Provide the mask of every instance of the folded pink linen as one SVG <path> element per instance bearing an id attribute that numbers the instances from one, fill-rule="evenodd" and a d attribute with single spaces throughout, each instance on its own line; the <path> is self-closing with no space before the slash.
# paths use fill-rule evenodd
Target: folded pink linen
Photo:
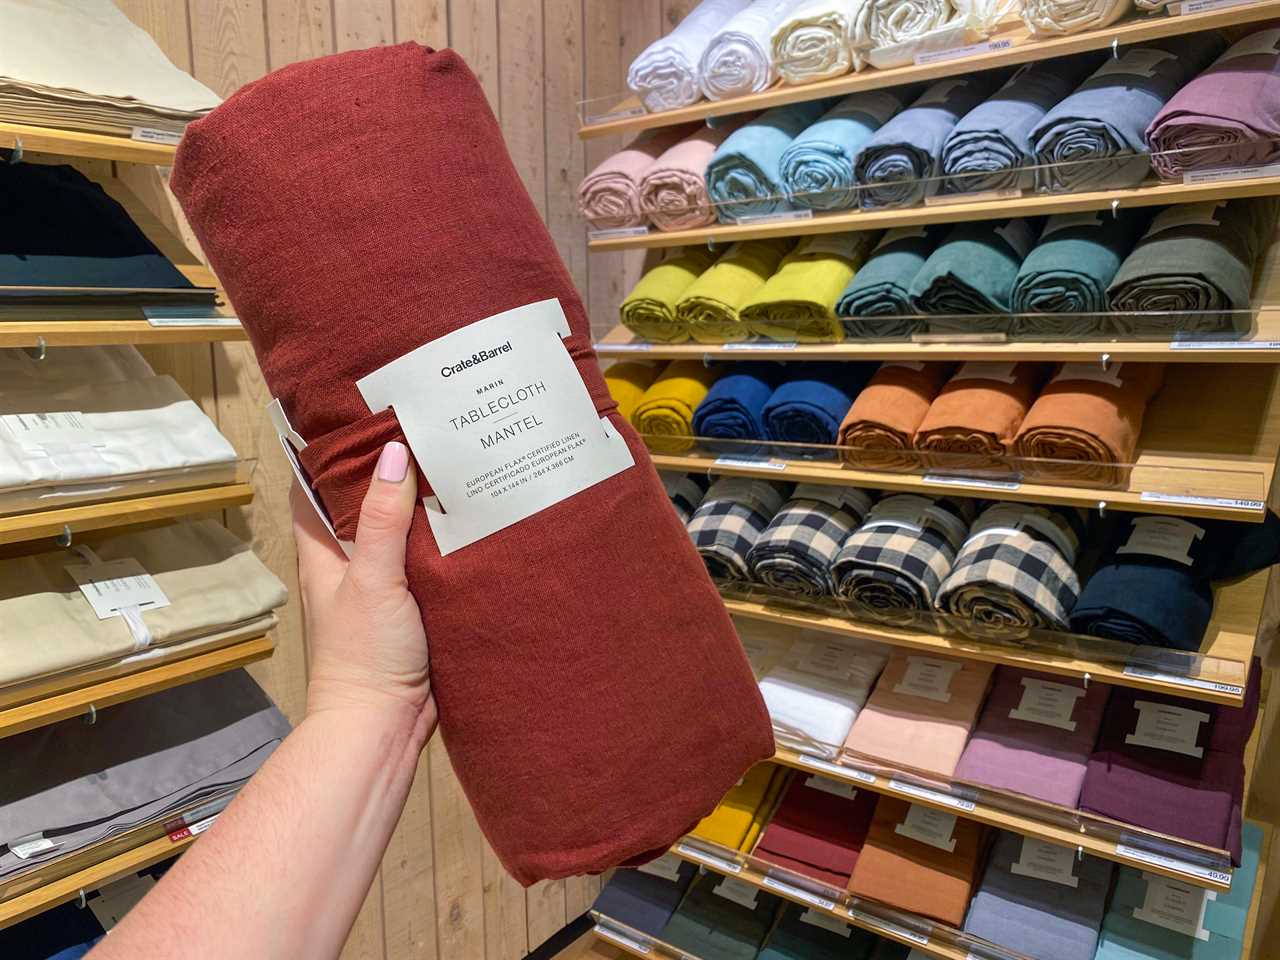
<path id="1" fill-rule="evenodd" d="M 718 119 L 714 127 L 703 125 L 665 151 L 649 166 L 640 183 L 640 202 L 642 210 L 659 230 L 667 231 L 693 228 L 714 222 L 717 218 L 708 198 L 705 180 L 706 168 L 717 147 L 733 132 L 755 114 L 742 114 Z"/>
<path id="2" fill-rule="evenodd" d="M 637 139 L 596 166 L 583 180 L 578 189 L 578 208 L 583 217 L 596 229 L 612 229 L 640 226 L 647 221 L 640 200 L 640 181 L 653 164 L 665 151 L 696 130 L 694 125 L 686 124 L 643 132 Z"/>

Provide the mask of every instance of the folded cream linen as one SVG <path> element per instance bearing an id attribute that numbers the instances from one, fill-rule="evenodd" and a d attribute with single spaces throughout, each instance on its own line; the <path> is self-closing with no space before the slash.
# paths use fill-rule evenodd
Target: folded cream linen
<path id="1" fill-rule="evenodd" d="M 775 27 L 772 38 L 773 58 L 777 71 L 787 84 L 799 85 L 843 75 L 856 66 L 849 42 L 858 13 L 866 0 L 802 0 L 791 7 Z"/>
<path id="2" fill-rule="evenodd" d="M 43 359 L 37 359 L 21 348 L 0 349 L 0 395 L 37 388 L 44 390 L 86 384 L 98 384 L 142 379 L 155 376 L 154 372 L 135 347 L 128 345 L 57 348 L 49 349 Z"/>
<path id="3" fill-rule="evenodd" d="M 698 68 L 704 52 L 718 31 L 735 15 L 749 5 L 750 0 L 702 0 L 680 23 L 672 32 L 650 44 L 629 64 L 627 84 L 631 91 L 638 95 L 649 112 L 656 112 L 690 105 L 701 98 L 698 80 Z"/>
<path id="4" fill-rule="evenodd" d="M 712 100 L 722 100 L 764 90 L 773 83 L 777 75 L 773 59 L 772 37 L 776 26 L 795 4 L 795 0 L 754 0 L 749 6 L 737 14 L 718 31 L 704 52 L 699 65 L 699 82 L 703 95 Z"/>
<path id="5" fill-rule="evenodd" d="M 632 142 L 597 165 L 579 184 L 577 200 L 579 212 L 595 229 L 615 229 L 642 225 L 647 220 L 641 201 L 641 181 L 657 159 L 667 150 L 696 129 L 688 124 L 644 132 Z"/>
<path id="6" fill-rule="evenodd" d="M 0 111 L 6 119 L 128 135 L 137 126 L 180 132 L 188 121 L 198 118 L 219 104 L 219 96 L 169 61 L 148 33 L 135 25 L 111 0 L 0 0 Z"/>
<path id="7" fill-rule="evenodd" d="M 202 520 L 119 534 L 94 546 L 94 553 L 104 562 L 133 559 L 153 578 L 170 605 L 144 611 L 141 616 L 151 636 L 149 649 L 184 642 L 264 618 L 287 601 L 287 589 L 237 537 L 213 520 Z M 140 647 L 122 617 L 99 619 L 66 568 L 85 564 L 85 560 L 66 549 L 0 560 L 0 621 L 6 625 L 0 636 L 0 686 L 24 682 L 77 667 L 118 659 L 138 651 Z"/>

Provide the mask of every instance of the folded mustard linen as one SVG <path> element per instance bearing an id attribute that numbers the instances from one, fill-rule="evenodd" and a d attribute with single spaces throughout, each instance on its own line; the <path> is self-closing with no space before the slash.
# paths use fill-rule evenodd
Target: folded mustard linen
<path id="1" fill-rule="evenodd" d="M 698 406 L 705 398 L 718 373 L 697 360 L 672 361 L 644 393 L 635 407 L 630 419 L 633 425 L 642 435 L 649 448 L 660 453 L 683 453 L 693 447 L 693 416 Z"/>
<path id="2" fill-rule="evenodd" d="M 612 364 L 604 373 L 605 382 L 611 396 L 618 405 L 619 415 L 629 421 L 645 392 L 652 384 L 662 370 L 662 366 L 640 361 L 621 361 Z"/>
<path id="3" fill-rule="evenodd" d="M 770 815 L 780 792 L 787 779 L 787 771 L 768 763 L 761 763 L 752 768 L 711 813 L 698 824 L 691 833 L 694 837 L 732 849 L 747 852 L 753 847 Z"/>

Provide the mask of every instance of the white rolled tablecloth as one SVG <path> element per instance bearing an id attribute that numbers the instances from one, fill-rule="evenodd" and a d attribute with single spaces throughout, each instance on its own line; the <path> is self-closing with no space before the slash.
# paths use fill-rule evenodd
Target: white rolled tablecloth
<path id="1" fill-rule="evenodd" d="M 775 27 L 772 38 L 773 58 L 778 73 L 787 84 L 797 85 L 809 83 L 842 75 L 859 66 L 851 49 L 850 40 L 857 17 L 866 0 L 803 0 L 795 4 Z"/>
<path id="2" fill-rule="evenodd" d="M 755 0 L 748 7 L 733 17 L 714 37 L 704 52 L 699 67 L 699 84 L 704 95 L 713 100 L 722 100 L 764 90 L 772 84 L 777 76 L 773 58 L 773 33 L 775 27 L 795 4 L 795 0 Z"/>
<path id="3" fill-rule="evenodd" d="M 656 112 L 690 105 L 701 97 L 698 81 L 698 69 L 703 53 L 715 35 L 733 16 L 747 7 L 750 0 L 702 0 L 671 33 L 653 42 L 638 55 L 629 67 L 627 81 L 629 89 L 639 96 L 647 111 Z"/>

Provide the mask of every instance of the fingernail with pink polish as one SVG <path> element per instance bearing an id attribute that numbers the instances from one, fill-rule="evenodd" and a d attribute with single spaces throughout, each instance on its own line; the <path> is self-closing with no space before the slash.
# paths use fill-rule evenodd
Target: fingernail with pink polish
<path id="1" fill-rule="evenodd" d="M 377 470 L 377 475 L 380 480 L 396 483 L 402 482 L 407 475 L 408 461 L 408 451 L 405 445 L 399 442 L 393 441 L 385 445 L 379 459 Z"/>

